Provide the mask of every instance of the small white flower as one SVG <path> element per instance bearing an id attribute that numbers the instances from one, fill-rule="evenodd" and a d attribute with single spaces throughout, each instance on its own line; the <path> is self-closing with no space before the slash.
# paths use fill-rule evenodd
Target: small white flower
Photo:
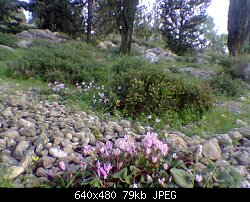
<path id="1" fill-rule="evenodd" d="M 198 156 L 201 157 L 202 157 L 202 145 L 199 145 L 198 150 Z"/>
<path id="2" fill-rule="evenodd" d="M 164 170 L 168 170 L 169 167 L 167 163 L 164 163 L 163 166 Z"/>
<path id="3" fill-rule="evenodd" d="M 201 182 L 203 180 L 202 176 L 197 174 L 195 178 L 195 179 L 197 182 Z"/>
<path id="4" fill-rule="evenodd" d="M 173 153 L 172 157 L 174 157 L 172 158 L 176 160 L 178 157 L 176 153 Z"/>
<path id="5" fill-rule="evenodd" d="M 151 119 L 152 117 L 153 116 L 149 115 L 148 114 L 147 119 Z"/>
<path id="6" fill-rule="evenodd" d="M 160 122 L 160 119 L 156 118 L 155 122 L 158 123 Z"/>
<path id="7" fill-rule="evenodd" d="M 134 183 L 133 186 L 133 188 L 138 188 L 138 184 Z"/>

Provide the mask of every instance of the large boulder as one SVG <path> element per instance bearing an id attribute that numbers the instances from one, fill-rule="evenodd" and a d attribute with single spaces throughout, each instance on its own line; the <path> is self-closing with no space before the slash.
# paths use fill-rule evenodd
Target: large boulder
<path id="1" fill-rule="evenodd" d="M 68 41 L 65 39 L 60 37 L 59 33 L 55 32 L 51 32 L 50 30 L 46 29 L 47 30 L 35 29 L 29 29 L 31 30 L 24 31 L 20 33 L 17 34 L 17 38 L 20 40 L 18 44 L 19 47 L 24 48 L 28 48 L 31 46 L 32 46 L 34 39 L 42 39 L 50 41 L 48 42 L 57 43 L 62 43 Z"/>
<path id="2" fill-rule="evenodd" d="M 109 48 L 115 48 L 118 46 L 116 45 L 110 41 L 102 41 L 104 42 L 100 42 L 98 45 L 98 47 L 105 50 Z"/>
<path id="3" fill-rule="evenodd" d="M 191 67 L 186 67 L 181 69 L 180 68 L 179 72 L 188 74 L 189 75 L 193 76 L 197 78 L 207 78 L 205 79 L 211 78 L 217 74 L 214 71 L 210 70 L 204 70 Z"/>
<path id="4" fill-rule="evenodd" d="M 245 65 L 243 69 L 243 79 L 248 82 L 250 82 L 250 63 L 249 63 Z"/>

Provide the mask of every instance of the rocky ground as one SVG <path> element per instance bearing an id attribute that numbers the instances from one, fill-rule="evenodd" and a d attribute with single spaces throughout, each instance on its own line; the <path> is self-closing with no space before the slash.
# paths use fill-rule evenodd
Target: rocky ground
<path id="1" fill-rule="evenodd" d="M 112 121 L 108 118 L 104 121 L 94 114 L 88 114 L 82 111 L 76 112 L 72 112 L 64 106 L 56 102 L 51 102 L 43 100 L 39 90 L 32 88 L 28 91 L 17 89 L 14 84 L 4 82 L 0 80 L 0 164 L 7 167 L 11 174 L 7 177 L 13 180 L 15 187 L 36 187 L 47 182 L 49 169 L 56 170 L 60 161 L 63 160 L 66 164 L 69 170 L 76 171 L 80 169 L 80 163 L 82 159 L 82 147 L 88 144 L 95 145 L 98 140 L 104 141 L 108 139 L 114 141 L 118 138 L 122 137 L 126 134 L 132 135 L 139 141 L 148 129 L 125 120 L 120 120 Z M 225 134 L 219 134 L 210 139 L 202 139 L 197 136 L 189 137 L 180 132 L 166 131 L 162 131 L 169 146 L 182 150 L 189 150 L 195 152 L 200 144 L 204 146 L 202 152 L 204 160 L 209 159 L 221 164 L 232 165 L 245 177 L 241 187 L 250 187 L 250 126 L 244 125 Z M 35 166 L 31 170 L 31 166 L 34 156 L 40 157 Z M 98 130 L 99 133 L 93 132 Z M 200 166 L 202 169 L 202 162 Z"/>

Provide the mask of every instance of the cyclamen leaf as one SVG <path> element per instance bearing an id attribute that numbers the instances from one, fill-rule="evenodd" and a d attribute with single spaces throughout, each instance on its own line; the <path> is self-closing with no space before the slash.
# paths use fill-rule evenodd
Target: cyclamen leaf
<path id="1" fill-rule="evenodd" d="M 170 171 L 173 176 L 174 181 L 179 187 L 184 188 L 193 188 L 193 176 L 187 172 L 181 169 L 172 168 Z"/>
<path id="2" fill-rule="evenodd" d="M 134 178 L 132 174 L 130 174 L 125 178 L 125 182 L 130 185 L 134 183 Z"/>
<path id="3" fill-rule="evenodd" d="M 118 172 L 113 175 L 114 179 L 115 178 L 125 179 L 127 176 L 127 172 L 128 170 L 126 166 L 125 168 L 124 168 Z"/>

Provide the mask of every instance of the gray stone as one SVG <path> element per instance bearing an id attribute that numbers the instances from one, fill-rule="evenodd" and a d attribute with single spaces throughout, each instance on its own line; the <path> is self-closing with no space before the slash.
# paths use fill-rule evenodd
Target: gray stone
<path id="1" fill-rule="evenodd" d="M 25 175 L 24 177 L 25 181 L 24 179 L 23 183 L 26 189 L 27 188 L 39 188 L 41 184 L 39 178 L 38 178 L 31 174 L 27 174 L 29 175 Z"/>
<path id="2" fill-rule="evenodd" d="M 83 122 L 77 122 L 74 124 L 74 128 L 76 132 L 78 132 L 82 131 L 82 130 L 85 126 Z"/>
<path id="3" fill-rule="evenodd" d="M 243 165 L 250 166 L 250 154 L 247 152 L 242 152 L 241 154 L 236 157 L 236 158 L 239 163 L 239 164 Z"/>
<path id="4" fill-rule="evenodd" d="M 22 158 L 26 153 L 30 145 L 30 142 L 26 141 L 23 141 L 19 142 L 17 146 L 16 147 L 16 148 L 13 153 L 13 157 L 17 158 L 18 159 Z"/>
<path id="5" fill-rule="evenodd" d="M 9 97 L 8 104 L 14 107 L 22 107 L 26 105 L 26 96 L 24 95 L 12 95 Z"/>
<path id="6" fill-rule="evenodd" d="M 21 128 L 19 131 L 19 133 L 23 136 L 29 137 L 33 137 L 36 136 L 36 131 L 35 127 L 31 126 L 32 127 Z"/>
<path id="7" fill-rule="evenodd" d="M 221 157 L 221 151 L 217 140 L 215 139 L 207 141 L 203 144 L 202 154 L 206 157 L 212 160 L 219 160 Z"/>
<path id="8" fill-rule="evenodd" d="M 12 166 L 8 168 L 5 175 L 4 176 L 5 179 L 14 179 L 23 173 L 25 172 L 23 171 L 25 171 L 23 167 L 17 166 Z"/>
<path id="9" fill-rule="evenodd" d="M 235 150 L 236 149 L 232 146 L 228 146 L 223 148 L 223 153 L 233 153 Z"/>
<path id="10" fill-rule="evenodd" d="M 49 150 L 49 154 L 53 157 L 56 158 L 63 158 L 69 155 L 65 152 L 57 148 L 53 147 L 52 146 Z"/>
<path id="11" fill-rule="evenodd" d="M 16 51 L 12 48 L 8 46 L 2 45 L 0 45 L 0 49 L 4 49 L 9 51 L 13 53 Z"/>
<path id="12" fill-rule="evenodd" d="M 2 139 L 0 139 L 0 151 L 1 151 L 5 149 L 6 149 L 6 145 L 7 147 L 6 142 L 6 141 Z"/>
<path id="13" fill-rule="evenodd" d="M 188 74 L 189 75 L 193 76 L 197 78 L 210 78 L 215 76 L 217 74 L 214 71 L 210 70 L 203 70 L 191 67 L 187 67 L 180 69 L 179 72 Z"/>
<path id="14" fill-rule="evenodd" d="M 53 163 L 57 160 L 56 159 L 48 156 L 44 156 L 42 157 L 41 157 L 37 163 L 37 164 L 38 167 L 42 167 L 46 169 L 51 168 L 53 167 Z"/>
<path id="15" fill-rule="evenodd" d="M 187 148 L 187 144 L 185 140 L 177 135 L 176 134 L 166 133 L 164 135 L 166 139 L 166 143 L 167 141 L 168 146 L 176 148 L 180 148 L 185 149 Z"/>
<path id="16" fill-rule="evenodd" d="M 67 133 L 65 136 L 66 139 L 71 140 L 72 140 L 73 137 L 71 133 Z"/>
<path id="17" fill-rule="evenodd" d="M 7 108 L 2 112 L 2 116 L 5 117 L 13 117 L 13 112 L 12 114 L 11 108 Z"/>
<path id="18" fill-rule="evenodd" d="M 131 123 L 129 121 L 125 120 L 121 120 L 120 122 L 119 120 L 119 125 L 120 125 L 125 128 L 131 128 Z"/>
<path id="19" fill-rule="evenodd" d="M 62 113 L 59 111 L 55 111 L 57 110 L 52 109 L 50 113 L 50 116 L 55 117 L 62 117 Z"/>
<path id="20" fill-rule="evenodd" d="M 189 58 L 189 62 L 191 62 L 199 64 L 208 64 L 209 62 L 208 61 L 204 59 L 199 56 L 194 56 Z"/>
<path id="21" fill-rule="evenodd" d="M 242 74 L 245 81 L 250 82 L 250 63 L 249 63 L 242 68 L 243 70 L 243 74 Z"/>
<path id="22" fill-rule="evenodd" d="M 237 129 L 243 136 L 244 137 L 248 139 L 250 139 L 250 126 L 245 126 L 247 127 L 242 127 L 238 129 Z"/>
<path id="23" fill-rule="evenodd" d="M 25 127 L 23 128 L 30 127 L 35 127 L 35 124 L 29 121 L 22 119 L 20 119 L 19 122 L 18 121 L 20 127 Z"/>
<path id="24" fill-rule="evenodd" d="M 19 162 L 14 158 L 8 155 L 2 154 L 0 156 L 0 162 L 6 164 L 10 166 L 18 166 L 19 164 Z"/>
<path id="25" fill-rule="evenodd" d="M 220 145 L 226 147 L 224 146 L 228 146 L 232 145 L 232 141 L 229 135 L 227 134 L 221 134 L 216 137 L 218 140 Z"/>
<path id="26" fill-rule="evenodd" d="M 36 148 L 35 152 L 38 153 L 40 153 L 43 149 L 43 145 L 42 144 L 38 144 L 36 147 Z"/>
<path id="27" fill-rule="evenodd" d="M 237 131 L 232 131 L 234 132 L 229 132 L 229 136 L 234 140 L 238 141 L 243 138 L 242 134 L 241 133 Z"/>
<path id="28" fill-rule="evenodd" d="M 24 168 L 24 170 L 27 170 L 30 166 L 32 162 L 33 161 L 32 156 L 28 155 L 24 157 L 23 158 L 20 163 L 20 166 Z"/>
<path id="29" fill-rule="evenodd" d="M 47 177 L 48 175 L 48 170 L 43 169 L 45 168 L 39 167 L 36 172 L 36 175 L 39 177 Z"/>
<path id="30" fill-rule="evenodd" d="M 47 156 L 48 154 L 48 150 L 44 150 L 40 152 L 39 155 L 43 156 Z"/>
<path id="31" fill-rule="evenodd" d="M 46 133 L 41 133 L 40 136 L 42 142 L 40 142 L 44 145 L 46 145 L 49 141 L 48 134 Z"/>

